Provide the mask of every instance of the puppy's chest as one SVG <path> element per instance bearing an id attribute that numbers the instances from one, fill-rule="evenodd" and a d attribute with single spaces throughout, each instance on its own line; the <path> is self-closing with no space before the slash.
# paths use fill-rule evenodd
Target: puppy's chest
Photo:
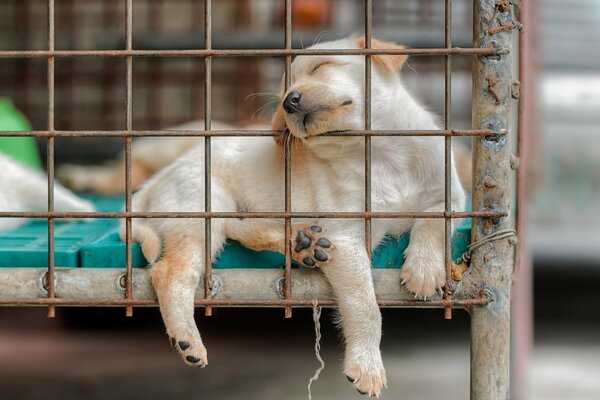
<path id="1" fill-rule="evenodd" d="M 355 164 L 338 166 L 333 169 L 329 168 L 316 168 L 307 173 L 302 173 L 292 177 L 293 208 L 298 211 L 330 211 L 353 212 L 364 211 L 366 187 L 364 168 L 364 163 Z M 411 182 L 411 176 L 397 171 L 383 170 L 374 163 L 371 178 L 371 197 L 372 211 L 399 211 L 412 207 L 413 200 L 411 195 L 415 190 L 415 183 Z"/>
<path id="2" fill-rule="evenodd" d="M 358 171 L 352 166 L 347 165 L 343 167 L 336 165 L 316 163 L 300 168 L 297 172 L 293 171 L 291 184 L 292 190 L 292 208 L 297 211 L 360 211 L 361 204 L 364 204 L 364 171 Z"/>

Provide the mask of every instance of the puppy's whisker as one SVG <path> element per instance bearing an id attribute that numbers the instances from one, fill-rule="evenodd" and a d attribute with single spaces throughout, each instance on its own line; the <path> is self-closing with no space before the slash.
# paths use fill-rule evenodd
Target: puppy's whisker
<path id="1" fill-rule="evenodd" d="M 258 110 L 254 111 L 251 117 L 251 119 L 254 119 L 256 117 L 260 118 L 260 117 L 265 110 L 269 107 L 277 103 L 278 99 L 273 99 L 257 109 Z"/>
<path id="2" fill-rule="evenodd" d="M 299 113 L 300 111 L 300 110 L 294 106 L 290 106 L 292 105 L 289 106 L 294 112 Z"/>
<path id="3" fill-rule="evenodd" d="M 279 100 L 279 98 L 274 98 L 269 100 L 258 109 L 264 108 L 264 107 L 269 105 L 276 104 Z"/>
<path id="4" fill-rule="evenodd" d="M 406 62 L 405 63 L 405 64 L 409 69 L 418 74 L 418 72 L 408 61 Z"/>
<path id="5" fill-rule="evenodd" d="M 315 38 L 312 44 L 312 46 L 313 46 L 320 43 L 320 42 L 324 37 L 324 36 L 328 34 L 328 31 L 324 30 L 324 31 L 319 32 Z"/>
<path id="6" fill-rule="evenodd" d="M 253 100 L 259 97 L 269 97 L 278 98 L 278 94 L 271 92 L 256 92 L 258 93 L 253 93 L 249 94 L 245 97 L 245 101 L 248 101 L 249 99 Z"/>

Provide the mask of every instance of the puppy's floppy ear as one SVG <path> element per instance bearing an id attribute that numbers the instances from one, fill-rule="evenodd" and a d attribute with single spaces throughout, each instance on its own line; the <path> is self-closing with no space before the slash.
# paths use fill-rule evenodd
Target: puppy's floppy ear
<path id="1" fill-rule="evenodd" d="M 271 122 L 272 130 L 283 131 L 286 129 L 286 123 L 284 117 L 284 112 L 283 107 L 279 106 L 273 117 Z M 282 146 L 284 145 L 285 135 L 275 136 L 275 140 L 278 145 Z"/>
<path id="2" fill-rule="evenodd" d="M 408 60 L 408 55 L 375 55 L 370 58 L 378 65 L 392 72 L 399 72 L 404 64 Z M 375 39 L 371 39 L 371 49 L 403 49 L 406 47 L 392 42 L 386 42 Z M 359 48 L 366 49 L 366 41 L 364 37 L 356 38 Z"/>

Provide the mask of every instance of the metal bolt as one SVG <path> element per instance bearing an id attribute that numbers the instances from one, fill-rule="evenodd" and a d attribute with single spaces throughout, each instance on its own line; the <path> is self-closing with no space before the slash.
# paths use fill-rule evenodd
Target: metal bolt
<path id="1" fill-rule="evenodd" d="M 48 291 L 49 289 L 49 285 L 48 272 L 45 272 L 41 279 L 41 283 L 42 287 L 45 291 Z M 58 285 L 57 275 L 55 271 L 54 276 L 54 287 L 56 291 L 56 289 Z"/>
<path id="2" fill-rule="evenodd" d="M 285 290 L 284 285 L 285 279 L 282 277 L 281 277 L 277 279 L 275 283 L 276 290 L 277 290 L 279 295 L 281 298 L 285 298 Z"/>
<path id="3" fill-rule="evenodd" d="M 512 170 L 518 170 L 520 166 L 520 161 L 518 157 L 517 157 L 513 154 L 511 154 L 510 159 L 510 165 Z"/>
<path id="4" fill-rule="evenodd" d="M 45 272 L 42 278 L 42 286 L 44 290 L 48 291 L 49 289 L 49 285 L 48 272 Z M 56 278 L 55 281 L 56 283 Z"/>
<path id="5" fill-rule="evenodd" d="M 125 274 L 124 274 L 120 276 L 119 275 L 118 283 L 120 287 L 124 290 L 126 289 L 127 283 L 127 278 Z"/>
<path id="6" fill-rule="evenodd" d="M 485 187 L 489 189 L 494 188 L 497 186 L 497 182 L 492 178 L 488 176 L 489 177 L 486 177 L 483 183 Z"/>
<path id="7" fill-rule="evenodd" d="M 504 12 L 506 12 L 510 10 L 510 1 L 508 0 L 501 0 L 497 2 L 496 5 L 499 11 Z"/>
<path id="8" fill-rule="evenodd" d="M 209 284 L 211 292 L 211 297 L 214 298 L 217 296 L 222 286 L 222 283 L 218 275 L 217 275 L 213 273 L 211 275 Z"/>
<path id="9" fill-rule="evenodd" d="M 511 85 L 511 97 L 514 99 L 519 99 L 520 97 L 520 81 L 516 80 L 514 80 Z"/>
<path id="10" fill-rule="evenodd" d="M 480 297 L 487 300 L 488 302 L 492 302 L 495 300 L 495 296 L 494 296 L 492 291 L 489 288 L 485 288 L 480 291 Z"/>

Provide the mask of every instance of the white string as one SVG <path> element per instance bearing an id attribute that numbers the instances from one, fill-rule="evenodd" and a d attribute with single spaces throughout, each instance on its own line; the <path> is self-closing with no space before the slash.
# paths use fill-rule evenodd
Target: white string
<path id="1" fill-rule="evenodd" d="M 311 400 L 312 399 L 311 392 L 311 386 L 314 381 L 318 380 L 319 376 L 321 372 L 324 368 L 325 364 L 320 354 L 320 342 L 321 338 L 320 325 L 321 307 L 318 306 L 318 301 L 314 298 L 312 302 L 313 308 L 313 318 L 315 329 L 315 346 L 314 348 L 316 357 L 320 364 L 319 368 L 316 370 L 314 375 L 310 379 L 307 387 L 308 389 L 308 399 Z"/>

